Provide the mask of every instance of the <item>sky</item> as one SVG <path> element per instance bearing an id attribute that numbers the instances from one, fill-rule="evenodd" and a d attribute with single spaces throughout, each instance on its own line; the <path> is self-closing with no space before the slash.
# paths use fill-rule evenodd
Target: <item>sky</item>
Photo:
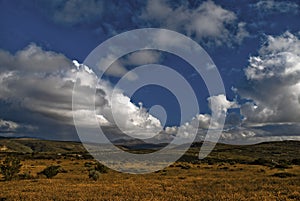
<path id="1" fill-rule="evenodd" d="M 89 90 L 96 88 L 95 103 L 97 121 L 113 140 L 123 135 L 121 131 L 135 138 L 154 138 L 160 142 L 168 141 L 178 134 L 183 139 L 189 140 L 194 136 L 189 133 L 195 128 L 193 121 L 197 120 L 197 140 L 203 140 L 208 129 L 222 129 L 221 142 L 235 144 L 244 144 L 275 140 L 300 140 L 300 22 L 300 1 L 251 0 L 203 1 L 131 0 L 127 1 L 67 0 L 22 1 L 10 0 L 0 0 L 0 136 L 19 137 L 23 136 L 57 140 L 78 140 L 73 118 L 74 113 L 79 115 L 84 126 L 89 127 L 91 123 L 87 104 L 91 98 L 87 96 Z M 84 64 L 85 59 L 95 48 L 107 39 L 127 31 L 143 28 L 160 28 L 175 31 L 189 37 L 201 46 L 210 56 L 217 68 L 223 81 L 226 94 L 210 96 L 202 77 L 182 58 L 167 52 L 151 50 L 138 51 L 124 56 L 112 64 L 101 78 L 97 77 L 92 68 Z M 188 82 L 196 95 L 200 111 L 182 119 L 180 103 L 170 90 L 156 85 L 145 86 L 136 91 L 131 97 L 123 91 L 114 86 L 124 75 L 141 65 L 154 63 L 169 66 L 185 78 Z M 80 81 L 78 95 L 80 99 L 72 112 L 72 94 L 74 85 L 79 77 Z M 224 126 L 212 121 L 212 111 L 227 114 Z M 115 115 L 110 111 L 113 103 L 115 108 Z M 100 64 L 100 68 L 105 66 L 105 62 Z"/>

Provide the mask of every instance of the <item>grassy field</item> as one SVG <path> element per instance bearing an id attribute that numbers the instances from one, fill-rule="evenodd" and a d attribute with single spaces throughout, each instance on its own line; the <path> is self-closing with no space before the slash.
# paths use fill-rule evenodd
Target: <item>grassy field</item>
<path id="1" fill-rule="evenodd" d="M 290 163 L 290 161 L 298 162 L 299 149 L 289 146 L 289 149 L 277 149 L 276 153 L 271 147 L 276 147 L 276 144 L 261 144 L 259 149 L 255 149 L 245 146 L 231 146 L 219 145 L 206 160 L 201 161 L 197 161 L 193 158 L 198 148 L 193 148 L 180 160 L 169 167 L 155 173 L 140 175 L 135 175 L 120 173 L 110 170 L 106 173 L 101 174 L 97 181 L 90 179 L 88 175 L 90 170 L 94 168 L 97 163 L 92 159 L 86 159 L 78 157 L 73 154 L 65 156 L 54 154 L 43 154 L 48 157 L 30 157 L 14 153 L 13 156 L 20 158 L 22 165 L 20 174 L 26 173 L 32 178 L 24 179 L 17 179 L 10 181 L 6 181 L 2 178 L 0 182 L 0 200 L 173 200 L 258 200 L 300 200 L 300 166 Z M 38 173 L 50 165 L 60 165 L 60 173 L 50 179 Z M 267 156 L 270 160 L 260 158 L 269 150 L 275 154 Z M 246 154 L 252 150 L 256 153 L 254 158 Z M 0 160 L 5 159 L 5 154 L 2 153 Z M 284 156 L 289 152 L 289 157 Z M 287 157 L 290 160 L 282 160 Z"/>

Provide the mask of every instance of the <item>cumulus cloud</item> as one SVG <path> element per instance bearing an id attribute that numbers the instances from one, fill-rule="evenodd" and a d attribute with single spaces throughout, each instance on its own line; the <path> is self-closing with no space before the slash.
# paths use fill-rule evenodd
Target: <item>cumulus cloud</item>
<path id="1" fill-rule="evenodd" d="M 237 22 L 237 18 L 234 13 L 221 7 L 217 5 L 212 1 L 208 1 L 204 2 L 198 7 L 194 9 L 189 8 L 188 3 L 175 8 L 166 1 L 152 0 L 148 0 L 146 7 L 144 11 L 140 17 L 144 19 L 157 22 L 161 27 L 172 29 L 178 31 L 183 31 L 190 36 L 194 36 L 198 40 L 203 41 L 207 40 L 214 43 L 218 45 L 227 44 L 229 45 L 239 43 L 243 40 L 244 37 L 248 36 L 248 32 L 246 31 L 244 22 Z"/>
<path id="2" fill-rule="evenodd" d="M 212 130 L 213 131 L 218 131 L 223 129 L 223 122 L 219 122 L 218 119 L 212 119 L 212 118 L 211 114 L 198 114 L 189 122 L 183 123 L 185 124 L 178 126 L 180 127 L 166 127 L 165 132 L 176 137 L 181 139 L 181 142 L 188 142 L 192 139 L 194 138 L 193 134 L 195 131 L 197 132 L 196 141 L 203 141 L 205 138 L 208 129 Z M 221 95 L 213 96 L 209 97 L 208 100 L 210 108 L 211 111 L 216 114 L 217 117 L 228 115 L 228 110 L 232 108 L 237 108 L 240 106 L 234 101 L 229 101 L 224 94 L 219 94 Z"/>
<path id="3" fill-rule="evenodd" d="M 231 101 L 227 100 L 226 96 L 223 94 L 219 94 L 221 95 L 213 96 L 209 97 L 208 100 L 210 108 L 213 112 L 226 113 L 228 109 L 233 108 L 239 107 L 237 103 L 235 101 Z"/>
<path id="4" fill-rule="evenodd" d="M 0 70 L 7 70 L 14 71 L 14 70 L 30 72 L 30 73 L 34 72 L 36 73 L 41 72 L 43 73 L 52 72 L 56 70 L 60 70 L 70 68 L 72 64 L 69 59 L 67 59 L 64 55 L 50 51 L 45 52 L 39 47 L 34 44 L 31 44 L 24 49 L 19 51 L 15 55 L 11 55 L 8 51 L 0 50 Z"/>
<path id="5" fill-rule="evenodd" d="M 279 36 L 268 36 L 266 41 L 260 49 L 257 56 L 251 56 L 249 60 L 249 65 L 245 70 L 245 74 L 247 79 L 247 83 L 244 87 L 234 88 L 235 93 L 238 93 L 246 102 L 240 105 L 240 115 L 236 113 L 228 113 L 226 119 L 224 129 L 220 138 L 220 142 L 235 144 L 248 144 L 257 143 L 265 141 L 284 140 L 300 140 L 299 134 L 300 104 L 299 100 L 300 90 L 300 42 L 297 36 L 287 32 Z M 225 106 L 228 105 L 225 100 Z"/>
<path id="6" fill-rule="evenodd" d="M 125 96 L 120 90 L 116 89 L 113 90 L 110 86 L 105 86 L 104 90 L 107 95 L 106 97 L 109 102 L 101 108 L 100 107 L 99 113 L 106 119 L 110 122 L 114 124 L 121 130 L 132 137 L 144 138 L 148 138 L 152 137 L 157 134 L 163 129 L 160 121 L 156 118 L 149 114 L 145 108 L 136 106 L 131 102 L 129 97 Z"/>
<path id="7" fill-rule="evenodd" d="M 190 134 L 197 128 L 197 132 L 196 141 L 203 141 L 206 137 L 209 128 L 213 136 L 215 131 L 222 129 L 222 132 L 218 142 L 233 144 L 252 144 L 267 141 L 290 140 L 300 140 L 299 129 L 300 121 L 293 115 L 295 113 L 299 114 L 299 102 L 295 106 L 281 104 L 284 110 L 289 112 L 288 114 L 277 117 L 280 113 L 272 110 L 278 110 L 276 104 L 279 100 L 274 98 L 274 96 L 281 96 L 281 101 L 285 101 L 281 95 L 276 93 L 275 95 L 270 98 L 265 98 L 271 94 L 265 93 L 265 97 L 258 96 L 263 99 L 265 105 L 260 105 L 262 102 L 256 103 L 257 99 L 251 99 L 252 101 L 240 105 L 235 101 L 228 101 L 225 95 L 214 96 L 208 98 L 209 104 L 210 106 L 213 101 L 215 106 L 210 110 L 219 112 L 219 115 L 226 114 L 226 118 L 224 127 L 217 121 L 213 119 L 210 114 L 198 114 L 191 122 L 187 122 L 179 127 L 168 127 L 164 130 L 169 134 L 173 136 L 179 135 L 183 142 L 187 142 L 194 137 Z M 271 107 L 271 109 L 262 108 L 264 115 L 256 111 L 249 112 L 248 110 L 251 105 L 251 109 L 261 107 Z M 290 106 L 296 111 L 292 114 Z M 282 118 L 278 122 L 277 118 Z M 282 91 L 277 92 L 282 94 Z"/>
<path id="8" fill-rule="evenodd" d="M 267 41 L 259 51 L 259 55 L 250 57 L 249 62 L 249 66 L 244 70 L 249 83 L 249 87 L 239 89 L 238 93 L 245 98 L 252 100 L 254 100 L 241 106 L 242 113 L 245 117 L 247 122 L 299 122 L 300 116 L 300 105 L 299 101 L 300 91 L 300 42 L 298 37 L 288 32 L 278 37 L 268 36 Z"/>
<path id="9" fill-rule="evenodd" d="M 215 100 L 220 103 L 218 107 L 222 112 L 222 106 L 225 108 L 238 106 L 240 113 L 233 112 L 228 111 L 223 131 L 220 137 L 220 142 L 235 144 L 248 144 L 257 143 L 265 141 L 284 140 L 300 140 L 299 134 L 300 104 L 299 100 L 300 90 L 300 42 L 298 37 L 288 32 L 278 36 L 267 36 L 266 42 L 262 46 L 258 52 L 258 56 L 251 56 L 249 59 L 249 65 L 245 69 L 245 73 L 247 80 L 247 84 L 237 88 L 233 88 L 233 91 L 238 94 L 246 102 L 239 105 L 232 103 L 221 97 Z M 200 129 L 199 139 L 203 140 L 204 131 Z M 206 119 L 210 117 L 201 115 L 201 119 Z"/>
<path id="10" fill-rule="evenodd" d="M 18 126 L 13 123 L 13 119 L 17 119 L 22 122 L 23 121 L 38 127 L 51 128 L 44 137 L 52 138 L 54 134 L 56 139 L 60 137 L 60 133 L 55 134 L 59 128 L 69 129 L 69 133 L 66 132 L 67 137 L 74 138 L 75 133 L 70 133 L 70 128 L 73 127 L 73 112 L 80 113 L 87 124 L 90 116 L 88 105 L 92 99 L 88 94 L 96 84 L 95 104 L 96 108 L 98 122 L 103 126 L 111 126 L 117 121 L 125 131 L 138 135 L 148 135 L 150 130 L 157 131 L 162 129 L 159 120 L 150 115 L 142 108 L 140 108 L 131 103 L 129 98 L 123 95 L 121 91 L 117 92 L 116 96 L 112 96 L 112 88 L 109 83 L 102 80 L 98 80 L 93 71 L 86 66 L 74 61 L 74 64 L 64 56 L 50 51 L 45 51 L 35 45 L 31 45 L 13 55 L 0 50 L 1 57 L 0 70 L 0 104 L 6 104 L 10 105 L 9 113 L 5 112 L 1 113 L 1 118 L 11 118 L 5 122 L 1 122 L 1 127 L 5 126 L 11 128 Z M 76 111 L 72 111 L 72 92 L 76 79 L 79 80 L 80 85 L 78 93 L 80 98 Z M 116 116 L 112 118 L 111 107 L 114 102 L 116 109 Z M 5 107 L 1 107 L 0 110 L 5 110 Z M 17 114 L 22 113 L 22 115 Z"/>
<path id="11" fill-rule="evenodd" d="M 145 108 L 137 106 L 130 102 L 130 98 L 124 95 L 121 90 L 116 90 L 115 96 L 112 95 L 113 87 L 107 82 L 103 80 L 98 80 L 94 73 L 90 68 L 75 61 L 71 61 L 63 55 L 50 51 L 46 51 L 35 45 L 31 44 L 23 50 L 19 51 L 14 55 L 4 51 L 0 51 L 1 60 L 0 65 L 0 120 L 1 133 L 17 133 L 21 132 L 30 133 L 40 137 L 41 132 L 49 131 L 43 137 L 60 139 L 60 135 L 67 135 L 63 139 L 74 139 L 75 132 L 71 134 L 70 128 L 74 128 L 72 116 L 75 112 L 81 115 L 83 124 L 89 125 L 89 119 L 91 115 L 88 105 L 92 100 L 87 94 L 96 86 L 95 104 L 98 123 L 114 137 L 119 138 L 123 136 L 121 130 L 130 136 L 144 139 L 146 138 L 156 142 L 168 141 L 178 138 L 189 140 L 194 137 L 191 133 L 198 129 L 197 140 L 204 140 L 208 129 L 219 130 L 221 126 L 218 121 L 213 121 L 210 114 L 199 114 L 191 121 L 177 127 L 168 127 L 163 129 L 160 121 L 148 113 Z M 221 142 L 234 143 L 253 143 L 265 140 L 292 139 L 298 139 L 300 112 L 300 42 L 296 35 L 287 32 L 280 36 L 268 36 L 266 43 L 258 50 L 258 55 L 250 57 L 248 67 L 244 70 L 248 82 L 246 88 L 238 87 L 234 90 L 241 98 L 246 99 L 246 103 L 241 104 L 228 100 L 225 95 L 209 97 L 208 102 L 212 112 L 218 112 L 218 115 L 227 115 L 223 132 L 221 136 Z M 125 57 L 123 62 L 129 65 L 138 65 L 142 62 L 155 62 L 161 57 L 154 52 L 136 52 Z M 72 112 L 72 92 L 76 79 L 80 80 L 79 95 L 80 99 L 76 110 Z M 114 117 L 111 110 L 112 105 L 116 108 Z M 240 108 L 241 114 L 230 110 Z"/>

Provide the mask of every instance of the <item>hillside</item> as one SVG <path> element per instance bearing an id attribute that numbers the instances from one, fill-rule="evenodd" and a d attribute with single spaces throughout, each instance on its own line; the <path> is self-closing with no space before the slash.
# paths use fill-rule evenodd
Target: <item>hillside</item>
<path id="1" fill-rule="evenodd" d="M 258 163 L 266 163 L 270 165 L 270 163 L 279 163 L 300 164 L 300 141 L 281 141 L 279 142 L 267 142 L 251 145 L 239 145 L 217 144 L 214 149 L 207 158 L 200 161 L 203 162 L 214 163 L 219 162 L 228 162 L 249 164 L 258 161 Z M 0 138 L 0 154 L 4 155 L 6 153 L 18 153 L 27 154 L 37 153 L 42 154 L 44 153 L 48 155 L 62 153 L 60 154 L 82 153 L 86 154 L 86 150 L 80 142 L 56 141 L 44 140 L 28 138 Z M 116 143 L 118 147 L 128 152 L 140 154 L 152 152 L 161 148 L 166 145 L 153 145 L 145 143 L 142 141 L 131 141 L 129 142 L 124 141 Z M 202 142 L 197 142 L 192 145 L 185 155 L 181 157 L 180 161 L 192 162 L 199 163 L 198 155 Z"/>
<path id="2" fill-rule="evenodd" d="M 55 153 L 79 153 L 84 152 L 86 151 L 80 142 L 75 142 L 57 141 L 43 140 L 31 138 L 0 138 L 0 152 L 7 152 L 28 153 L 40 152 Z"/>
<path id="3" fill-rule="evenodd" d="M 222 162 L 226 162 L 248 164 L 260 164 L 264 165 L 271 166 L 278 164 L 291 164 L 300 165 L 300 141 L 277 141 L 273 142 L 265 142 L 257 144 L 249 145 L 239 145 L 217 144 L 214 149 L 209 155 L 209 156 L 201 161 L 211 163 Z M 195 143 L 186 153 L 180 160 L 183 161 L 198 161 L 198 154 L 200 150 L 202 143 Z"/>

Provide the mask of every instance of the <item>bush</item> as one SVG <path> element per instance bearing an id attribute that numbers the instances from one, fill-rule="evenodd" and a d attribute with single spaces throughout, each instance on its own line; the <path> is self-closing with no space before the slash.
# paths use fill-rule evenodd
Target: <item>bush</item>
<path id="1" fill-rule="evenodd" d="M 89 173 L 89 175 L 88 175 L 90 179 L 95 180 L 93 181 L 97 181 L 100 177 L 100 173 L 98 171 L 94 170 L 90 170 Z"/>
<path id="2" fill-rule="evenodd" d="M 102 173 L 107 173 L 108 172 L 108 168 L 105 166 L 99 163 L 97 163 L 94 169 L 99 172 Z"/>
<path id="3" fill-rule="evenodd" d="M 191 168 L 191 166 L 187 164 L 186 165 L 182 164 L 178 164 L 177 166 L 176 164 L 176 167 L 180 167 L 182 169 L 186 169 L 186 170 Z"/>
<path id="4" fill-rule="evenodd" d="M 224 170 L 229 170 L 229 167 L 225 166 L 226 167 L 221 167 L 217 169 Z"/>
<path id="5" fill-rule="evenodd" d="M 52 178 L 58 174 L 59 172 L 59 170 L 60 166 L 56 166 L 53 165 L 51 166 L 46 167 L 42 172 L 38 173 L 41 174 L 45 175 L 47 178 Z"/>
<path id="6" fill-rule="evenodd" d="M 269 167 L 273 166 L 272 162 L 269 160 L 263 158 L 259 158 L 257 160 L 256 158 L 253 162 L 249 163 L 255 165 L 270 166 Z"/>
<path id="7" fill-rule="evenodd" d="M 92 167 L 93 163 L 89 162 L 85 162 L 84 165 L 84 167 L 88 167 L 88 168 Z"/>
<path id="8" fill-rule="evenodd" d="M 10 157 L 7 157 L 0 165 L 0 173 L 3 174 L 5 180 L 8 181 L 9 181 L 16 177 L 19 172 L 20 172 L 20 168 L 22 167 L 22 164 L 21 164 L 19 159 Z"/>
<path id="9" fill-rule="evenodd" d="M 97 163 L 95 167 L 94 165 L 94 168 L 90 169 L 88 173 L 89 178 L 95 180 L 93 181 L 97 181 L 100 177 L 102 172 L 102 174 L 109 172 L 107 171 L 110 169 L 105 166 L 99 163 Z M 93 164 L 91 163 L 87 163 L 84 165 L 89 167 Z"/>

